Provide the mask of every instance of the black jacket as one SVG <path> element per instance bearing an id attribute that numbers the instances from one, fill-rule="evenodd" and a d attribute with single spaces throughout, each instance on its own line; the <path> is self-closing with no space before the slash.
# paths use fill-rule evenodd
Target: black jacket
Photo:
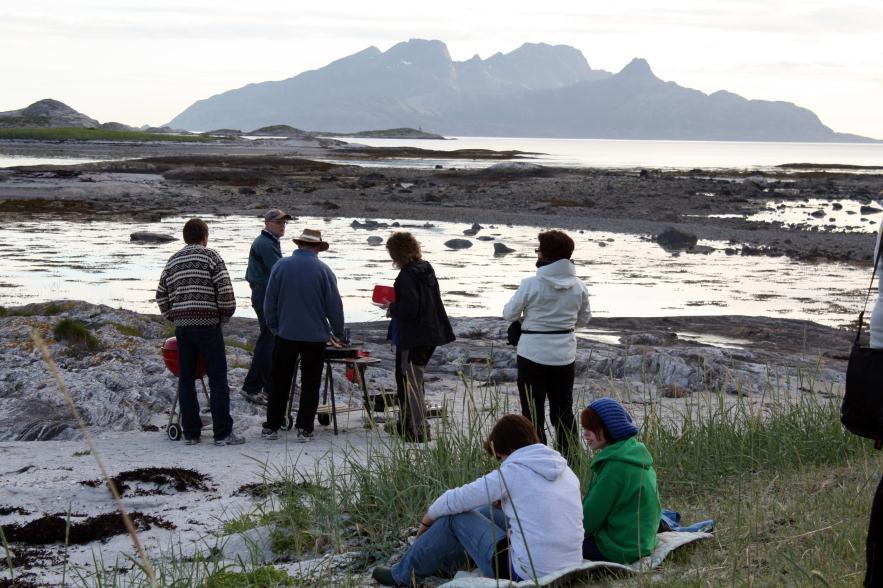
<path id="1" fill-rule="evenodd" d="M 431 264 L 421 260 L 403 267 L 394 282 L 396 301 L 390 305 L 391 315 L 397 319 L 398 345 L 404 349 L 422 346 L 437 346 L 446 344 L 456 340 L 442 301 L 437 279 Z"/>

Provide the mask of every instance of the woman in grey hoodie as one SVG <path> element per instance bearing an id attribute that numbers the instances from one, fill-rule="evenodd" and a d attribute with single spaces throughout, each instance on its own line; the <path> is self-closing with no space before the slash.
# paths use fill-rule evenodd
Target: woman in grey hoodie
<path id="1" fill-rule="evenodd" d="M 536 274 L 523 280 L 518 289 L 504 308 L 503 315 L 506 320 L 522 322 L 522 334 L 517 346 L 517 385 L 520 397 L 522 414 L 533 421 L 540 440 L 545 444 L 545 403 L 548 398 L 550 419 L 556 430 L 558 451 L 568 456 L 570 442 L 578 443 L 578 432 L 572 408 L 572 395 L 575 371 L 576 339 L 574 330 L 588 323 L 591 316 L 587 287 L 576 275 L 574 263 L 570 259 L 574 250 L 574 242 L 565 232 L 553 230 L 538 234 Z"/>
<path id="2" fill-rule="evenodd" d="M 400 561 L 390 568 L 376 567 L 371 576 L 381 584 L 389 586 L 407 586 L 424 577 L 451 572 L 466 564 L 465 553 L 476 563 L 484 577 L 518 580 L 535 580 L 554 571 L 582 563 L 582 509 L 579 481 L 560 454 L 540 442 L 530 421 L 521 415 L 508 414 L 498 420 L 484 445 L 486 451 L 501 461 L 498 468 L 470 483 L 447 491 L 434 501 L 422 519 L 416 540 Z"/>

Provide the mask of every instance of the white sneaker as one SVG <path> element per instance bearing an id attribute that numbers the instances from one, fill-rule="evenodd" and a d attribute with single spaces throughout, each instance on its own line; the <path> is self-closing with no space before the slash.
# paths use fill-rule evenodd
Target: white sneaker
<path id="1" fill-rule="evenodd" d="M 279 436 L 278 430 L 265 428 L 262 428 L 261 434 L 261 438 L 267 440 L 278 440 Z"/>
<path id="2" fill-rule="evenodd" d="M 237 435 L 231 431 L 229 435 L 222 439 L 218 439 L 214 440 L 214 444 L 218 446 L 237 445 L 245 443 L 245 439 Z"/>
<path id="3" fill-rule="evenodd" d="M 312 431 L 307 431 L 303 429 L 297 429 L 297 434 L 296 441 L 300 443 L 305 443 L 312 440 L 314 435 Z"/>

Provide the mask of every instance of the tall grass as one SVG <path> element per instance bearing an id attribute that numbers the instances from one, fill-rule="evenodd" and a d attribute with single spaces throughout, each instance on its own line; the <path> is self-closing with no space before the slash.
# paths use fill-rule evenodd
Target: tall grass
<path id="1" fill-rule="evenodd" d="M 681 511 L 686 522 L 713 517 L 717 521 L 716 538 L 673 553 L 663 566 L 664 585 L 683 586 L 735 585 L 858 585 L 864 568 L 864 537 L 871 497 L 879 475 L 879 456 L 868 442 L 844 432 L 839 423 L 838 399 L 806 393 L 792 399 L 708 393 L 682 404 L 628 404 L 643 419 L 641 437 L 654 456 L 663 506 Z M 309 470 L 296 464 L 264 467 L 268 494 L 256 504 L 254 513 L 239 516 L 230 528 L 247 528 L 250 515 L 254 525 L 272 525 L 275 554 L 283 559 L 310 560 L 326 557 L 327 563 L 308 565 L 293 580 L 264 570 L 258 560 L 234 564 L 198 557 L 166 559 L 157 569 L 158 584 L 168 586 L 189 584 L 235 586 L 268 585 L 363 585 L 372 566 L 396 560 L 407 547 L 406 537 L 412 534 L 429 503 L 445 490 L 468 482 L 496 467 L 482 449 L 483 440 L 500 414 L 514 410 L 509 395 L 491 385 L 480 388 L 470 378 L 464 378 L 464 390 L 445 403 L 443 419 L 434 422 L 432 444 L 407 444 L 396 438 L 366 430 L 367 446 L 333 448 Z M 123 575 L 103 574 L 103 581 L 90 580 L 91 585 L 146 585 L 143 572 L 136 568 Z M 584 483 L 588 483 L 590 457 L 579 453 L 570 462 Z M 602 584 L 622 584 L 622 580 L 600 576 L 591 580 Z M 627 582 L 650 583 L 649 574 Z"/>

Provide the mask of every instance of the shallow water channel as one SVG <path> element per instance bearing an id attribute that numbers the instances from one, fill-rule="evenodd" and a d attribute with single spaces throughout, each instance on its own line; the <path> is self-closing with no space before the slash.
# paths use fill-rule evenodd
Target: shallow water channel
<path id="1" fill-rule="evenodd" d="M 834 326 L 846 324 L 857 316 L 869 275 L 867 268 L 840 263 L 803 263 L 784 258 L 726 255 L 724 242 L 699 241 L 715 250 L 707 254 L 672 254 L 641 236 L 588 231 L 571 233 L 576 242 L 577 273 L 589 286 L 593 314 L 607 316 L 661 316 L 734 314 L 806 319 Z M 69 221 L 50 217 L 8 215 L 0 220 L 0 305 L 8 306 L 57 299 L 80 299 L 147 313 L 158 312 L 153 300 L 156 283 L 167 258 L 182 245 L 181 241 L 158 245 L 130 242 L 129 234 L 135 231 L 151 231 L 178 236 L 186 218 L 170 217 L 158 222 L 123 222 L 112 220 Z M 403 221 L 402 226 L 414 233 L 423 246 L 424 256 L 435 266 L 449 314 L 453 316 L 497 316 L 521 280 L 534 272 L 537 226 L 485 226 L 472 241 L 471 249 L 451 250 L 442 244 L 450 238 L 461 238 L 469 225 L 458 223 Z M 333 247 L 320 256 L 337 274 L 348 322 L 383 319 L 383 311 L 369 303 L 374 284 L 392 284 L 396 274 L 383 245 L 369 246 L 368 236 L 386 237 L 394 227 L 370 231 L 351 227 L 352 218 L 301 217 L 290 224 L 282 247 L 286 255 L 295 248 L 290 239 L 304 227 L 319 228 Z M 225 259 L 236 289 L 239 316 L 254 316 L 244 275 L 250 243 L 263 224 L 257 217 L 205 217 L 210 227 L 209 246 L 217 249 Z M 493 237 L 517 251 L 504 256 L 494 256 L 492 242 L 477 240 L 481 237 Z"/>

